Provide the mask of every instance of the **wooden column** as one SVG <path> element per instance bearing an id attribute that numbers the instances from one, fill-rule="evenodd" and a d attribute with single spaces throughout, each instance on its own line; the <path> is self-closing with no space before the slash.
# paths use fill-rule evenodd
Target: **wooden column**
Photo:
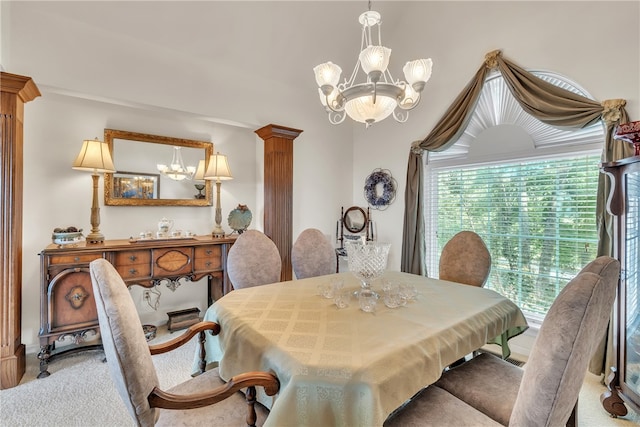
<path id="1" fill-rule="evenodd" d="M 21 340 L 22 247 L 23 195 L 23 138 L 24 104 L 41 95 L 32 78 L 8 73 L 0 72 L 0 207 L 0 257 L 1 261 L 0 310 L 0 390 L 18 385 L 25 371 L 25 347 Z"/>
<path id="2" fill-rule="evenodd" d="M 264 222 L 265 234 L 273 240 L 279 250 L 282 261 L 281 281 L 291 280 L 292 276 L 291 254 L 292 244 L 292 204 L 293 182 L 293 140 L 303 131 L 301 130 L 270 124 L 255 131 L 264 141 Z"/>

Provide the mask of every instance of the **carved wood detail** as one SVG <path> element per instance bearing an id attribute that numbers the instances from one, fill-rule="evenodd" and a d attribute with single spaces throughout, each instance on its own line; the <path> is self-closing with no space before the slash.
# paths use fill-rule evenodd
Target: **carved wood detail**
<path id="1" fill-rule="evenodd" d="M 617 385 L 619 381 L 618 373 L 615 367 L 611 367 L 611 372 L 607 378 L 606 385 L 608 390 L 603 393 L 600 398 L 601 403 L 606 411 L 610 413 L 612 417 L 625 416 L 628 412 L 623 400 L 619 395 Z"/>
<path id="2" fill-rule="evenodd" d="M 292 276 L 291 254 L 292 244 L 293 160 L 293 140 L 304 131 L 296 129 L 270 124 L 255 131 L 264 141 L 264 233 L 273 240 L 280 253 L 282 264 L 281 281 L 291 280 Z"/>

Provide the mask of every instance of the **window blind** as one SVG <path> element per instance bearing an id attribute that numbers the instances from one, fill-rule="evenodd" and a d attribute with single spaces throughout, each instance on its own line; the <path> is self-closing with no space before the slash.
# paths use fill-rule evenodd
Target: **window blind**
<path id="1" fill-rule="evenodd" d="M 513 300 L 529 317 L 542 319 L 553 301 L 563 287 L 582 267 L 595 258 L 597 249 L 596 196 L 600 157 L 596 155 L 582 155 L 577 157 L 515 162 L 486 166 L 447 169 L 431 168 L 426 184 L 427 261 L 430 276 L 437 277 L 439 256 L 444 245 L 453 235 L 462 230 L 472 230 L 483 238 L 492 256 L 492 268 L 486 286 Z"/>

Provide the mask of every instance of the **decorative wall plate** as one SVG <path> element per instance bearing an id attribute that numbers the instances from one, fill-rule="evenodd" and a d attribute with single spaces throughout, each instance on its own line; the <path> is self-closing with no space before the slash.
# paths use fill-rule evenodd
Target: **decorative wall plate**
<path id="1" fill-rule="evenodd" d="M 246 205 L 239 204 L 237 208 L 233 209 L 229 214 L 228 219 L 228 223 L 229 227 L 240 234 L 247 229 L 251 222 L 252 218 L 252 214 Z"/>
<path id="2" fill-rule="evenodd" d="M 365 179 L 364 194 L 365 198 L 371 207 L 378 210 L 385 210 L 395 199 L 397 186 L 397 182 L 392 176 L 389 170 L 385 169 L 376 169 Z"/>

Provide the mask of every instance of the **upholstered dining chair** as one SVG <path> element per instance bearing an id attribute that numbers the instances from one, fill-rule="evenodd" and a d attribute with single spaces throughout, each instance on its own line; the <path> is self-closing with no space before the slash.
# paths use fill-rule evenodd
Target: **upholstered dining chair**
<path id="1" fill-rule="evenodd" d="M 296 279 L 302 279 L 335 273 L 337 260 L 335 249 L 331 243 L 320 230 L 313 228 L 309 228 L 302 231 L 296 240 L 292 248 L 291 259 L 293 269 Z"/>
<path id="2" fill-rule="evenodd" d="M 234 289 L 244 288 L 279 282 L 281 274 L 282 262 L 278 249 L 273 241 L 263 233 L 257 230 L 246 230 L 236 240 L 230 249 L 227 256 L 227 272 Z"/>
<path id="3" fill-rule="evenodd" d="M 190 341 L 193 336 L 206 330 L 213 334 L 220 333 L 220 326 L 214 322 L 202 322 L 192 326 L 183 334 L 163 344 L 148 346 L 137 311 L 126 285 L 114 267 L 105 258 L 90 262 L 90 272 L 103 345 L 111 376 L 119 393 L 136 425 L 143 426 L 163 425 L 167 426 L 210 425 L 223 426 L 247 424 L 252 425 L 263 425 L 269 411 L 255 401 L 256 386 L 264 387 L 266 395 L 275 395 L 279 389 L 279 381 L 273 374 L 265 372 L 248 372 L 233 377 L 226 383 L 219 377 L 217 368 L 203 373 L 166 391 L 161 389 L 151 356 L 172 350 Z M 247 387 L 246 397 L 240 390 Z"/>
<path id="4" fill-rule="evenodd" d="M 491 267 L 491 257 L 490 253 L 481 237 L 473 231 L 461 231 L 452 237 L 445 245 L 442 250 L 439 263 L 439 279 L 481 287 L 485 284 L 488 278 Z"/>
<path id="5" fill-rule="evenodd" d="M 384 426 L 501 426 L 546 427 L 576 425 L 576 415 L 574 411 L 590 359 L 606 329 L 615 297 L 620 269 L 619 261 L 604 255 L 591 262 L 561 291 L 549 310 L 541 326 L 527 362 L 523 369 L 485 352 L 458 367 L 447 370 L 435 384 L 424 389 L 409 402 L 389 417 Z"/>

